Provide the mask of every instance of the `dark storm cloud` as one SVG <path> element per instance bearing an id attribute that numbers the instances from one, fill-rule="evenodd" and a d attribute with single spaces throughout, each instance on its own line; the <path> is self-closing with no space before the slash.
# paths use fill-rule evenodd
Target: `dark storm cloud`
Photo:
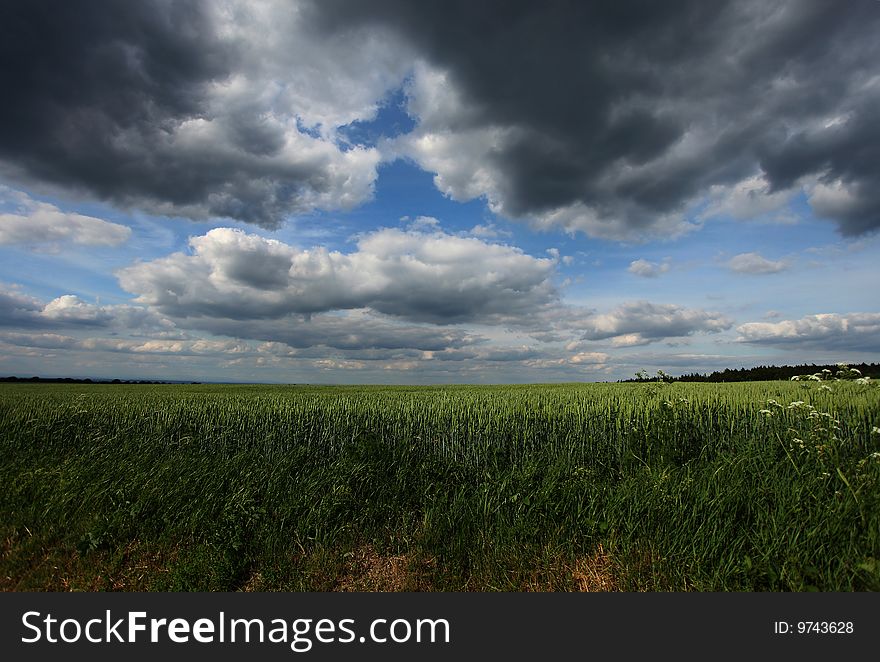
<path id="1" fill-rule="evenodd" d="M 57 186 L 153 213 L 199 218 L 230 217 L 276 228 L 289 215 L 317 209 L 348 209 L 370 199 L 380 157 L 377 149 L 344 145 L 337 128 L 370 119 L 388 94 L 408 79 L 409 110 L 418 121 L 414 131 L 381 144 L 387 158 L 406 155 L 437 174 L 437 185 L 454 199 L 486 198 L 494 211 L 535 224 L 621 240 L 675 235 L 692 227 L 681 214 L 715 187 L 732 186 L 748 178 L 763 178 L 769 194 L 805 187 L 816 214 L 835 220 L 843 234 L 856 235 L 880 228 L 880 130 L 875 119 L 880 108 L 880 2 L 861 0 L 838 3 L 816 0 L 533 2 L 441 0 L 333 0 L 259 3 L 158 0 L 125 3 L 101 0 L 67 3 L 40 1 L 4 2 L 0 8 L 0 85 L 6 100 L 0 106 L 0 174 L 34 185 Z"/>
<path id="2" fill-rule="evenodd" d="M 213 35 L 201 5 L 193 3 L 124 3 L 90 0 L 80 3 L 32 2 L 5 2 L 0 10 L 3 38 L 0 42 L 0 84 L 8 101 L 0 105 L 0 154 L 35 177 L 94 189 L 101 196 L 126 198 L 137 185 L 171 200 L 187 201 L 188 194 L 169 172 L 166 182 L 156 173 L 143 182 L 149 164 L 140 161 L 145 155 L 134 145 L 120 145 L 115 142 L 128 132 L 145 140 L 156 139 L 172 123 L 196 115 L 204 99 L 202 85 L 229 75 L 229 54 Z"/>
<path id="3" fill-rule="evenodd" d="M 839 111 L 839 122 L 800 130 L 780 142 L 768 144 L 761 162 L 770 182 L 782 189 L 801 176 L 820 172 L 820 184 L 809 200 L 818 214 L 835 219 L 844 235 L 855 236 L 880 227 L 880 127 L 877 120 L 880 115 L 880 79 L 875 79 L 862 97 L 844 100 Z"/>
<path id="4" fill-rule="evenodd" d="M 76 2 L 6 1 L 0 7 L 0 84 L 5 100 L 0 106 L 0 172 L 21 181 L 82 191 L 125 207 L 196 218 L 212 216 L 231 217 L 275 228 L 288 213 L 349 206 L 370 197 L 375 159 L 362 149 L 343 154 L 331 143 L 296 131 L 295 109 L 276 110 L 264 97 L 274 78 L 258 65 L 264 60 L 258 50 L 268 37 L 245 20 L 246 9 L 238 8 L 241 16 L 222 16 L 222 5 L 192 1 L 117 2 L 110 0 Z"/>
<path id="5" fill-rule="evenodd" d="M 423 121 L 414 134 L 434 138 L 409 150 L 424 167 L 434 170 L 444 191 L 460 199 L 485 195 L 496 209 L 509 216 L 537 219 L 539 225 L 580 229 L 599 236 L 630 238 L 644 231 L 675 231 L 675 224 L 660 217 L 679 213 L 712 185 L 732 184 L 762 171 L 773 190 L 786 189 L 805 177 L 840 189 L 834 200 L 814 199 L 818 214 L 835 219 L 844 234 L 857 234 L 880 227 L 880 139 L 878 135 L 880 3 L 870 1 L 729 2 L 624 0 L 613 2 L 498 2 L 377 0 L 358 2 L 324 0 L 315 3 L 313 18 L 328 34 L 362 24 L 390 28 L 404 36 L 445 79 L 441 101 L 453 92 L 461 99 L 452 107 L 433 112 L 428 100 L 420 105 L 418 79 L 410 106 Z M 483 150 L 470 152 L 474 141 L 453 144 L 441 157 L 430 151 L 451 135 L 472 136 L 474 131 L 494 132 Z"/>

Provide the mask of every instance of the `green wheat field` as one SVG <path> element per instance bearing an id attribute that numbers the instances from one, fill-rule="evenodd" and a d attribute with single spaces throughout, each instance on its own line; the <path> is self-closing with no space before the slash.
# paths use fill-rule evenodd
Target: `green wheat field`
<path id="1" fill-rule="evenodd" d="M 847 591 L 880 589 L 880 390 L 875 383 L 762 382 L 734 384 L 648 383 L 433 387 L 340 387 L 204 385 L 0 385 L 0 588 L 7 590 L 400 590 Z"/>

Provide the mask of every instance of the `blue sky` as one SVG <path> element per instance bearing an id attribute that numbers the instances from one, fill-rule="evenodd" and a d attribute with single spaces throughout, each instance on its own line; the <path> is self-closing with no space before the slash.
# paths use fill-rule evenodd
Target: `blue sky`
<path id="1" fill-rule="evenodd" d="M 295 383 L 477 383 L 617 380 L 643 369 L 680 373 L 765 364 L 880 361 L 880 299 L 876 292 L 880 219 L 878 149 L 872 113 L 880 101 L 880 70 L 873 41 L 856 38 L 880 22 L 879 7 L 860 6 L 856 19 L 811 6 L 805 17 L 789 3 L 738 3 L 700 19 L 713 38 L 690 51 L 663 51 L 681 26 L 672 7 L 649 38 L 619 15 L 596 9 L 518 8 L 483 36 L 469 39 L 431 3 L 413 16 L 393 2 L 370 2 L 358 11 L 334 13 L 324 5 L 268 3 L 194 4 L 185 20 L 203 24 L 198 39 L 177 20 L 160 20 L 161 30 L 127 32 L 124 26 L 169 18 L 167 5 L 107 8 L 109 20 L 69 32 L 63 62 L 13 39 L 3 47 L 33 67 L 38 85 L 15 87 L 19 70 L 2 72 L 4 89 L 21 89 L 18 107 L 4 110 L 0 135 L 0 374 Z M 125 43 L 141 57 L 136 64 L 108 60 L 115 86 L 92 73 L 96 45 Z M 823 27 L 828 48 L 818 54 L 796 45 Z M 541 31 L 523 47 L 518 26 L 540 18 Z M 175 67 L 161 56 L 172 41 L 189 65 Z M 635 39 L 630 61 L 606 58 Z M 79 81 L 74 93 L 59 81 Z"/>

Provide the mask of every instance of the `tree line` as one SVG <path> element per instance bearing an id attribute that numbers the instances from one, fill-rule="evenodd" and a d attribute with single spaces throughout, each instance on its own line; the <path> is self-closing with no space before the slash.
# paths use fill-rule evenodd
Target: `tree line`
<path id="1" fill-rule="evenodd" d="M 762 365 L 750 368 L 726 369 L 706 374 L 695 372 L 675 377 L 658 370 L 658 375 L 651 376 L 644 371 L 637 373 L 634 378 L 623 380 L 623 382 L 666 381 L 697 382 L 734 382 L 788 380 L 795 376 L 810 375 L 829 370 L 832 375 L 839 371 L 839 366 L 835 364 L 804 364 L 789 366 Z M 874 379 L 880 378 L 880 364 L 874 363 L 860 363 L 858 364 L 847 364 L 849 368 L 855 368 L 864 376 Z"/>

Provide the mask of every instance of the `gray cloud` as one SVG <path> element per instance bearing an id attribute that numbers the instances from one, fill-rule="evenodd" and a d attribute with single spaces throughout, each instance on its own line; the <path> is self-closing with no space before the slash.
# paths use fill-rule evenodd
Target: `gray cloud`
<path id="1" fill-rule="evenodd" d="M 833 116 L 823 123 L 811 123 L 763 147 L 761 164 L 774 189 L 783 189 L 799 178 L 812 175 L 818 177 L 818 184 L 811 187 L 809 202 L 818 215 L 835 220 L 844 236 L 859 235 L 880 227 L 880 131 L 875 118 L 880 114 L 880 81 L 876 67 L 871 78 L 869 71 L 853 76 L 853 88 L 832 112 Z M 875 30 L 880 10 L 875 4 L 875 20 L 870 30 Z"/>
<path id="2" fill-rule="evenodd" d="M 583 336 L 584 340 L 611 340 L 613 346 L 622 347 L 642 345 L 666 338 L 681 337 L 688 336 L 698 332 L 707 333 L 716 333 L 730 328 L 733 322 L 720 313 L 682 307 L 674 304 L 657 304 L 643 301 L 625 303 L 608 313 L 600 314 L 587 319 Z"/>
<path id="3" fill-rule="evenodd" d="M 393 39 L 352 31 L 336 39 L 316 36 L 302 24 L 296 5 L 284 2 L 260 4 L 188 1 L 121 3 L 110 0 L 88 0 L 74 5 L 39 1 L 3 3 L 0 14 L 5 36 L 0 42 L 0 85 L 8 97 L 0 106 L 0 173 L 39 186 L 51 185 L 89 194 L 124 207 L 135 207 L 154 213 L 196 218 L 229 217 L 276 228 L 287 215 L 319 209 L 347 209 L 370 198 L 379 156 L 375 149 L 346 145 L 335 133 L 336 127 L 372 117 L 386 92 L 403 78 L 406 60 L 392 59 Z"/>
<path id="4" fill-rule="evenodd" d="M 79 350 L 209 354 L 212 347 L 221 347 L 212 340 L 198 337 L 205 333 L 239 340 L 275 343 L 291 351 L 315 348 L 316 353 L 305 355 L 316 358 L 325 355 L 327 347 L 346 353 L 369 350 L 390 351 L 440 352 L 474 346 L 486 342 L 480 335 L 457 328 L 403 323 L 361 310 L 320 314 L 308 317 L 296 314 L 238 319 L 204 316 L 170 319 L 147 307 L 128 305 L 100 305 L 89 303 L 73 295 L 63 295 L 45 303 L 12 290 L 0 291 L 0 327 L 20 330 L 5 334 L 6 342 L 26 346 L 59 349 L 59 342 Z"/>
<path id="5" fill-rule="evenodd" d="M 190 240 L 192 254 L 176 253 L 161 259 L 136 264 L 119 272 L 120 283 L 126 290 L 138 295 L 137 301 L 175 319 L 196 318 L 267 319 L 364 308 L 410 321 L 448 324 L 465 322 L 512 323 L 532 317 L 557 302 L 558 294 L 551 280 L 557 263 L 554 259 L 529 257 L 517 248 L 442 233 L 382 229 L 359 238 L 357 251 L 344 255 L 320 247 L 303 251 L 286 244 L 227 228 L 218 228 Z"/>
<path id="6" fill-rule="evenodd" d="M 40 325 L 39 314 L 43 307 L 43 303 L 34 298 L 20 293 L 14 290 L 4 291 L 0 290 L 0 326 L 12 326 L 25 328 Z"/>
<path id="7" fill-rule="evenodd" d="M 45 349 L 57 349 L 139 354 L 162 354 L 196 356 L 203 355 L 239 354 L 254 351 L 241 341 L 214 340 L 171 340 L 157 339 L 141 340 L 117 338 L 78 338 L 70 336 L 50 333 L 2 333 L 0 337 L 0 342 L 18 346 Z"/>
<path id="8" fill-rule="evenodd" d="M 379 142 L 385 157 L 407 156 L 434 173 L 437 187 L 457 200 L 484 198 L 495 212 L 540 226 L 629 241 L 687 233 L 713 212 L 745 216 L 781 209 L 793 193 L 804 188 L 816 213 L 833 220 L 845 236 L 880 228 L 880 130 L 877 125 L 880 6 L 870 0 L 851 0 L 845 9 L 824 0 L 751 0 L 708 4 L 700 0 L 624 0 L 614 3 L 333 0 L 267 3 L 179 1 L 50 3 L 39 1 L 3 3 L 0 83 L 11 99 L 0 106 L 0 173 L 36 185 L 53 185 L 155 213 L 197 218 L 228 217 L 276 228 L 287 216 L 317 209 L 348 209 L 371 198 L 380 150 L 350 144 L 340 127 L 373 119 L 386 96 L 407 80 L 408 107 L 418 124 L 409 135 Z M 687 212 L 713 192 L 731 192 L 690 222 Z"/>
<path id="9" fill-rule="evenodd" d="M 224 336 L 281 343 L 295 349 L 322 347 L 343 350 L 360 350 L 369 349 L 390 350 L 413 349 L 424 351 L 441 351 L 448 348 L 459 348 L 483 341 L 480 337 L 460 329 L 396 323 L 359 310 L 344 314 L 324 314 L 305 319 L 301 316 L 289 316 L 271 319 L 197 318 L 177 321 L 181 327 Z"/>
<path id="10" fill-rule="evenodd" d="M 869 0 L 853 0 L 845 8 L 823 1 L 756 0 L 707 4 L 699 0 L 657 3 L 638 0 L 609 3 L 470 2 L 381 0 L 353 3 L 329 0 L 315 3 L 316 21 L 330 34 L 356 26 L 381 26 L 402 36 L 422 57 L 409 87 L 410 111 L 420 121 L 415 131 L 395 142 L 394 148 L 436 173 L 436 185 L 457 200 L 485 196 L 493 209 L 509 217 L 530 219 L 536 226 L 581 230 L 595 236 L 629 240 L 678 234 L 693 228 L 681 214 L 711 190 L 760 180 L 766 183 L 765 202 L 749 205 L 732 200 L 728 207 L 740 214 L 780 205 L 777 193 L 818 185 L 839 190 L 833 199 L 821 193 L 811 197 L 816 212 L 834 220 L 843 234 L 858 234 L 880 227 L 880 132 L 876 120 L 880 98 L 878 73 L 880 6 Z"/>
<path id="11" fill-rule="evenodd" d="M 880 351 L 880 313 L 851 313 L 847 314 L 825 314 L 809 315 L 797 320 L 784 320 L 777 322 L 753 322 L 738 326 L 739 342 L 775 346 L 785 349 L 799 350 L 860 351 L 875 352 Z"/>
<path id="12" fill-rule="evenodd" d="M 794 223 L 798 218 L 786 210 L 791 194 L 790 190 L 780 190 L 772 192 L 770 184 L 763 176 L 754 176 L 742 180 L 731 186 L 715 185 L 710 187 L 709 192 L 711 202 L 700 215 L 701 219 L 727 214 L 734 218 L 743 220 L 768 219 L 776 223 Z"/>
<path id="13" fill-rule="evenodd" d="M 789 268 L 789 264 L 781 260 L 770 260 L 755 252 L 749 252 L 736 255 L 727 262 L 727 267 L 732 271 L 737 273 L 752 274 L 765 274 L 778 273 Z"/>
<path id="14" fill-rule="evenodd" d="M 101 305 L 89 303 L 74 295 L 63 295 L 46 303 L 35 298 L 24 295 L 12 289 L 4 291 L 0 290 L 0 327 L 48 330 L 102 328 L 110 331 L 124 330 L 141 334 L 167 334 L 173 332 L 174 324 L 169 320 L 142 306 L 120 305 Z"/>
<path id="15" fill-rule="evenodd" d="M 29 246 L 43 246 L 69 242 L 82 245 L 107 246 L 117 246 L 127 241 L 131 234 L 130 228 L 94 217 L 73 213 L 64 213 L 52 204 L 37 202 L 25 194 L 7 190 L 19 204 L 18 213 L 0 213 L 0 245 L 9 244 L 23 244 Z M 5 192 L 0 186 L 0 193 Z"/>
<path id="16" fill-rule="evenodd" d="M 40 312 L 40 318 L 46 324 L 61 327 L 103 327 L 129 330 L 145 334 L 172 330 L 174 326 L 171 321 L 143 307 L 123 304 L 107 305 L 91 304 L 73 295 L 62 295 L 47 303 Z"/>

